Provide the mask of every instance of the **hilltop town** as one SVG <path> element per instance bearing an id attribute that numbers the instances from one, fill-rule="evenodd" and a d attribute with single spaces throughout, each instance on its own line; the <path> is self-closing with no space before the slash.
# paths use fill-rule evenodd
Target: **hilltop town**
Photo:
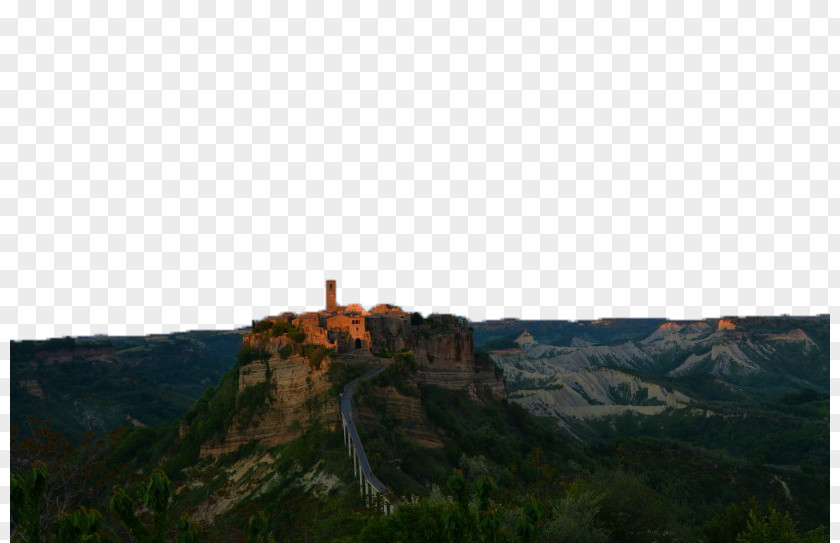
<path id="1" fill-rule="evenodd" d="M 358 304 L 343 306 L 337 304 L 337 285 L 335 280 L 327 280 L 325 285 L 326 305 L 324 310 L 317 312 L 307 312 L 299 315 L 289 312 L 264 319 L 272 324 L 280 322 L 294 327 L 306 334 L 302 343 L 333 349 L 338 354 L 360 349 L 369 349 L 376 343 L 376 338 L 385 335 L 391 335 L 398 330 L 407 330 L 410 322 L 410 315 L 399 307 L 388 304 L 378 304 L 368 311 Z"/>

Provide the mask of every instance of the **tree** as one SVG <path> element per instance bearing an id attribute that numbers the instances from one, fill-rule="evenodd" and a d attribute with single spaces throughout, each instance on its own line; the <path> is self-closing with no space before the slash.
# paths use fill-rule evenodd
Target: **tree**
<path id="1" fill-rule="evenodd" d="M 156 469 L 149 478 L 142 495 L 142 505 L 146 507 L 152 515 L 151 526 L 147 526 L 137 515 L 138 506 L 132 498 L 122 489 L 118 489 L 110 501 L 109 508 L 119 519 L 134 541 L 138 543 L 165 543 L 169 522 L 169 515 L 172 502 L 173 490 L 171 482 L 162 470 Z M 176 528 L 178 543 L 193 543 L 198 539 L 196 530 L 184 515 L 177 522 Z"/>
<path id="2" fill-rule="evenodd" d="M 115 539 L 103 533 L 103 517 L 97 510 L 81 507 L 73 512 L 61 514 L 50 524 L 42 511 L 50 480 L 46 466 L 40 462 L 24 475 L 11 475 L 11 506 L 14 540 L 30 543 L 116 543 Z M 142 505 L 152 513 L 151 527 L 147 527 L 137 515 L 137 506 L 132 498 L 122 489 L 117 489 L 110 502 L 110 509 L 122 523 L 133 541 L 140 543 L 166 543 L 166 536 L 169 530 L 169 515 L 172 503 L 172 484 L 162 470 L 157 469 L 152 474 L 143 490 Z M 182 515 L 175 525 L 176 543 L 198 543 L 198 532 L 186 516 Z"/>
<path id="3" fill-rule="evenodd" d="M 707 543 L 735 543 L 738 534 L 745 530 L 749 517 L 749 510 L 738 504 L 732 503 L 727 506 L 725 510 L 707 522 L 703 526 L 703 532 Z"/>
<path id="4" fill-rule="evenodd" d="M 113 540 L 99 533 L 103 525 L 102 515 L 97 511 L 93 509 L 87 509 L 83 507 L 72 513 L 63 515 L 53 526 L 51 532 L 52 536 L 51 543 L 98 543 L 111 542 Z"/>
<path id="5" fill-rule="evenodd" d="M 606 543 L 611 540 L 602 522 L 597 518 L 599 511 L 599 505 L 602 497 L 592 492 L 579 490 L 575 487 L 553 508 L 553 512 L 547 523 L 545 534 L 550 541 L 560 543 Z"/>
<path id="6" fill-rule="evenodd" d="M 494 543 L 499 542 L 502 519 L 498 505 L 491 501 L 491 495 L 497 491 L 498 487 L 491 480 L 481 479 L 476 484 L 477 511 L 476 520 L 476 530 L 479 542 Z"/>
<path id="7" fill-rule="evenodd" d="M 11 475 L 11 489 L 10 493 L 12 518 L 15 525 L 28 543 L 42 543 L 45 539 L 42 534 L 42 499 L 47 488 L 48 476 L 46 466 L 42 463 L 38 463 L 24 476 Z"/>
<path id="8" fill-rule="evenodd" d="M 470 493 L 469 483 L 460 470 L 455 470 L 454 474 L 447 479 L 447 486 L 452 494 L 456 506 L 448 509 L 444 519 L 444 525 L 448 542 L 457 543 L 473 540 L 473 533 L 475 525 L 469 506 Z"/>
<path id="9" fill-rule="evenodd" d="M 517 528 L 517 532 L 520 538 L 523 543 L 536 543 L 539 539 L 540 534 L 539 531 L 540 521 L 542 517 L 542 508 L 538 502 L 532 498 L 524 506 L 522 512 L 522 517 L 519 522 Z"/>
<path id="10" fill-rule="evenodd" d="M 737 543 L 820 543 L 827 540 L 827 534 L 824 526 L 822 526 L 801 536 L 797 533 L 796 523 L 786 511 L 783 515 L 770 505 L 767 515 L 761 515 L 754 509 L 750 509 L 746 529 L 737 536 Z"/>
<path id="11" fill-rule="evenodd" d="M 259 512 L 251 516 L 248 523 L 248 535 L 245 543 L 273 543 L 275 540 L 273 535 L 270 530 L 267 518 L 263 511 L 259 511 Z"/>

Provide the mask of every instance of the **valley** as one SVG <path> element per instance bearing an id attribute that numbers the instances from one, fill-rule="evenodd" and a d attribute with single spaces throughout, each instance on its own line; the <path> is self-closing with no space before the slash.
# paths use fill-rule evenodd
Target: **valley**
<path id="1" fill-rule="evenodd" d="M 172 481 L 171 511 L 179 511 L 204 541 L 257 541 L 256 536 L 294 541 L 387 541 L 484 540 L 492 534 L 496 541 L 564 541 L 573 525 L 585 541 L 639 541 L 655 535 L 656 541 L 728 541 L 747 529 L 748 512 L 766 519 L 771 507 L 798 522 L 798 533 L 817 537 L 828 516 L 828 321 L 825 317 L 735 318 L 687 322 L 624 319 L 574 322 L 509 320 L 472 323 L 455 316 L 410 314 L 384 304 L 369 312 L 358 306 L 340 306 L 332 300 L 332 311 L 268 317 L 229 337 L 177 335 L 161 338 L 56 340 L 13 346 L 14 390 L 17 422 L 33 416 L 49 422 L 13 434 L 12 472 L 19 475 L 43 461 L 55 483 L 74 480 L 87 490 L 60 503 L 49 493 L 42 514 L 58 523 L 64 510 L 86 506 L 108 511 L 107 497 L 115 488 L 142 489 L 148 476 L 160 472 Z M 128 380 L 127 370 L 143 376 L 176 358 L 200 366 L 210 353 L 195 342 L 212 345 L 219 377 L 201 387 L 208 374 L 193 370 L 196 380 L 169 381 L 194 397 L 154 417 L 140 406 L 100 396 L 120 417 L 104 418 L 107 409 L 87 410 L 105 423 L 89 425 L 68 398 L 96 398 L 110 388 L 69 379 L 64 390 L 52 374 L 57 368 L 123 368 L 119 373 L 99 372 L 100 379 Z M 131 539 L 117 517 L 104 516 L 103 533 Z M 76 447 L 79 432 L 91 429 L 105 438 Z M 57 407 L 36 407 L 51 398 Z M 376 494 L 389 496 L 387 508 Z M 229 339 L 236 347 L 225 355 Z"/>

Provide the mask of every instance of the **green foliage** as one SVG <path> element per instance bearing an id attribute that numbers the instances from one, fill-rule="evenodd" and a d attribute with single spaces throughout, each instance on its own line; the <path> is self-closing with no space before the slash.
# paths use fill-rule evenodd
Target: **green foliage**
<path id="1" fill-rule="evenodd" d="M 331 385 L 330 394 L 334 396 L 339 396 L 348 383 L 362 375 L 363 371 L 362 367 L 358 366 L 349 366 L 342 361 L 341 358 L 336 358 L 329 366 L 327 372 L 328 379 Z"/>
<path id="2" fill-rule="evenodd" d="M 286 334 L 289 339 L 295 343 L 298 344 L 302 343 L 305 340 L 306 336 L 305 332 L 298 328 L 291 328 Z"/>
<path id="3" fill-rule="evenodd" d="M 198 331 L 150 337 L 113 337 L 106 339 L 72 338 L 44 341 L 11 342 L 11 372 L 15 375 L 10 392 L 15 409 L 11 412 L 11 425 L 27 432 L 26 417 L 48 419 L 54 428 L 59 428 L 77 445 L 81 444 L 89 430 L 100 436 L 121 427 L 130 426 L 127 415 L 149 426 L 174 422 L 180 417 L 201 397 L 208 385 L 215 385 L 234 364 L 241 339 L 240 334 L 211 331 Z M 44 394 L 43 398 L 34 396 L 23 384 L 36 381 Z"/>
<path id="4" fill-rule="evenodd" d="M 202 398 L 197 402 L 186 416 L 183 422 L 188 425 L 185 437 L 178 445 L 177 453 L 164 465 L 165 470 L 174 477 L 180 477 L 179 472 L 184 468 L 195 464 L 199 457 L 200 447 L 212 436 L 220 433 L 229 425 L 236 413 L 236 404 L 238 388 L 238 372 L 232 371 L 226 375 L 215 389 L 209 389 Z"/>
<path id="5" fill-rule="evenodd" d="M 393 363 L 391 364 L 371 381 L 375 385 L 384 387 L 391 386 L 395 387 L 400 394 L 407 396 L 412 396 L 416 397 L 419 393 L 417 388 L 408 384 L 407 379 L 416 373 L 417 369 L 417 364 L 413 352 L 405 350 L 393 355 Z"/>
<path id="6" fill-rule="evenodd" d="M 46 466 L 42 463 L 37 463 L 29 472 L 22 476 L 12 475 L 10 482 L 11 487 L 10 491 L 12 519 L 28 543 L 39 543 L 43 541 L 41 519 L 42 499 L 47 488 L 48 476 Z"/>
<path id="7" fill-rule="evenodd" d="M 448 449 L 452 452 L 453 463 L 458 461 L 462 453 L 472 456 L 482 455 L 503 466 L 516 465 L 535 447 L 550 452 L 551 460 L 574 459 L 582 464 L 592 463 L 574 448 L 547 422 L 530 415 L 520 406 L 513 403 L 488 400 L 483 404 L 477 403 L 464 394 L 431 386 L 423 386 L 421 390 L 422 404 L 427 414 L 433 422 L 444 430 L 452 442 Z"/>
<path id="8" fill-rule="evenodd" d="M 781 413 L 717 405 L 713 416 L 698 416 L 689 409 L 677 409 L 667 410 L 658 415 L 645 416 L 630 412 L 608 419 L 594 422 L 589 426 L 597 431 L 602 439 L 619 440 L 637 436 L 664 435 L 674 439 L 691 443 L 713 450 L 720 449 L 739 456 L 762 456 L 764 462 L 779 465 L 787 465 L 807 463 L 828 466 L 829 457 L 828 442 L 824 439 L 825 427 L 822 417 L 807 418 Z M 779 432 L 778 428 L 784 428 L 784 432 Z"/>
<path id="9" fill-rule="evenodd" d="M 450 332 L 461 329 L 465 329 L 469 327 L 469 322 L 466 318 L 449 314 L 432 314 L 427 317 L 423 323 L 422 328 L 431 333 L 441 333 Z"/>
<path id="10" fill-rule="evenodd" d="M 237 367 L 241 367 L 255 361 L 261 360 L 265 361 L 271 358 L 271 354 L 262 348 L 260 347 L 254 347 L 247 343 L 243 343 L 237 356 Z"/>
<path id="11" fill-rule="evenodd" d="M 52 524 L 48 534 L 45 529 L 46 520 L 42 516 L 43 502 L 46 498 L 49 476 L 45 467 L 41 463 L 23 476 L 11 475 L 11 508 L 14 520 L 12 535 L 14 541 L 23 541 L 29 543 L 113 543 L 117 540 L 108 534 L 101 514 L 96 509 L 81 507 L 74 511 L 60 514 Z M 109 504 L 109 509 L 122 524 L 124 532 L 136 543 L 165 543 L 170 528 L 168 514 L 172 508 L 173 486 L 163 471 L 158 469 L 153 472 L 142 490 L 142 497 L 139 505 L 123 488 L 116 488 Z M 198 531 L 183 515 L 176 525 L 176 542 L 181 543 L 198 543 Z M 138 515 L 141 505 L 152 517 L 151 526 L 147 526 Z"/>
<path id="12" fill-rule="evenodd" d="M 432 496 L 421 499 L 416 503 L 400 504 L 391 515 L 370 517 L 357 535 L 340 541 L 357 541 L 362 543 L 388 541 L 399 541 L 405 543 L 437 542 L 444 543 L 501 543 L 516 540 L 504 522 L 505 509 L 494 499 L 498 489 L 492 481 L 480 481 L 473 485 L 457 470 L 448 478 L 447 485 L 452 497 Z"/>
<path id="13" fill-rule="evenodd" d="M 154 465 L 167 448 L 177 439 L 177 428 L 175 424 L 167 424 L 129 430 L 122 439 L 117 442 L 110 452 L 110 461 L 114 464 L 123 464 L 139 468 Z"/>
<path id="14" fill-rule="evenodd" d="M 523 509 L 523 514 L 517 526 L 517 532 L 520 538 L 523 543 L 535 543 L 539 541 L 540 533 L 540 521 L 542 517 L 542 509 L 539 502 L 532 498 L 526 504 Z"/>
<path id="15" fill-rule="evenodd" d="M 200 541 L 197 528 L 191 523 L 186 514 L 179 516 L 176 527 L 177 528 L 176 543 L 197 543 Z"/>
<path id="16" fill-rule="evenodd" d="M 736 539 L 737 535 L 745 530 L 749 518 L 748 509 L 737 503 L 731 503 L 724 510 L 708 521 L 703 525 L 702 530 L 705 537 L 705 543 L 736 543 Z M 753 499 L 753 505 L 755 508 L 755 502 Z"/>
<path id="17" fill-rule="evenodd" d="M 82 508 L 72 513 L 64 514 L 58 519 L 51 530 L 51 543 L 98 543 L 110 540 L 99 533 L 103 526 L 103 520 L 102 516 L 98 511 Z"/>
<path id="18" fill-rule="evenodd" d="M 274 541 L 274 537 L 270 530 L 268 520 L 264 512 L 260 510 L 259 512 L 251 516 L 248 523 L 248 536 L 245 543 L 268 543 Z"/>
<path id="19" fill-rule="evenodd" d="M 621 469 L 611 469 L 597 472 L 592 476 L 580 482 L 580 491 L 600 497 L 599 508 L 596 519 L 611 535 L 610 541 L 617 543 L 634 543 L 640 541 L 662 540 L 669 541 L 674 539 L 666 534 L 675 534 L 686 519 L 680 517 L 685 514 L 677 505 L 668 500 L 648 484 L 644 478 L 635 473 Z"/>
<path id="20" fill-rule="evenodd" d="M 746 529 L 737 536 L 737 543 L 823 543 L 829 539 L 824 526 L 815 529 L 801 536 L 797 531 L 796 524 L 788 513 L 781 513 L 771 506 L 765 516 L 754 510 L 750 510 L 747 523 Z"/>
<path id="21" fill-rule="evenodd" d="M 518 337 L 519 333 L 514 334 L 501 337 L 496 337 L 483 341 L 480 345 L 476 344 L 476 348 L 487 352 L 492 351 L 510 349 L 517 347 L 515 341 Z"/>
<path id="22" fill-rule="evenodd" d="M 320 345 L 304 345 L 302 351 L 304 356 L 306 357 L 311 368 L 315 369 L 319 367 L 325 358 L 334 356 L 334 350 Z"/>
<path id="23" fill-rule="evenodd" d="M 246 424 L 252 421 L 255 414 L 262 413 L 267 409 L 271 397 L 272 383 L 268 381 L 264 381 L 259 383 L 247 386 L 238 395 L 236 399 L 236 417 L 242 424 Z"/>
<path id="24" fill-rule="evenodd" d="M 251 321 L 251 331 L 255 334 L 261 334 L 264 336 L 279 337 L 290 332 L 301 331 L 297 328 L 296 328 L 288 321 L 281 319 L 274 320 L 270 319 L 264 319 L 260 321 Z"/>
<path id="25" fill-rule="evenodd" d="M 598 517 L 602 497 L 590 491 L 581 491 L 576 485 L 554 506 L 545 528 L 545 536 L 550 541 L 558 543 L 610 543 L 610 537 L 603 523 Z"/>
<path id="26" fill-rule="evenodd" d="M 166 543 L 167 515 L 172 501 L 172 484 L 162 470 L 155 470 L 149 479 L 142 496 L 142 504 L 149 509 L 152 516 L 151 526 L 147 526 L 137 517 L 138 504 L 122 489 L 117 490 L 111 500 L 109 508 L 124 525 L 135 541 L 146 543 Z"/>
<path id="27" fill-rule="evenodd" d="M 288 321 L 282 320 L 277 320 L 274 324 L 271 330 L 272 337 L 277 337 L 281 336 L 285 334 L 292 329 L 292 325 Z"/>
<path id="28" fill-rule="evenodd" d="M 462 392 L 427 387 L 413 389 L 414 359 L 406 352 L 393 354 L 394 364 L 379 379 L 395 379 L 420 395 L 423 406 L 446 445 L 441 449 L 428 449 L 407 443 L 404 429 L 371 389 L 361 386 L 356 398 L 374 411 L 374 421 L 363 429 L 363 440 L 376 475 L 402 495 L 427 493 L 431 484 L 444 482 L 455 466 L 464 469 L 448 479 L 449 498 L 432 496 L 399 506 L 393 515 L 381 516 L 361 508 L 340 432 L 327 431 L 316 422 L 296 440 L 279 447 L 270 485 L 243 500 L 216 520 L 205 541 L 241 540 L 248 536 L 261 543 L 281 533 L 286 541 L 560 541 L 625 542 L 634 541 L 730 543 L 825 541 L 825 529 L 811 529 L 827 519 L 828 485 L 825 434 L 827 398 L 818 388 L 797 391 L 780 387 L 761 397 L 763 403 L 711 405 L 715 412 L 726 416 L 692 417 L 688 409 L 645 418 L 631 415 L 594 423 L 586 436 L 605 443 L 587 450 L 517 405 L 483 399 L 475 402 Z M 185 419 L 185 436 L 181 441 L 176 424 L 133 430 L 117 445 L 115 458 L 134 462 L 125 472 L 126 477 L 161 458 L 169 458 L 166 468 L 173 478 L 190 476 L 192 466 L 212 473 L 258 451 L 255 441 L 216 461 L 197 461 L 200 444 L 217 437 L 237 418 L 264 405 L 263 391 L 251 386 L 237 397 L 239 372 L 233 371 L 195 404 Z M 119 530 L 120 540 L 150 538 L 164 533 L 167 540 L 194 543 L 199 535 L 184 516 L 175 523 L 177 503 L 198 505 L 189 492 L 176 498 L 161 479 L 114 494 L 114 515 L 104 519 L 91 509 L 79 509 L 77 502 L 45 532 L 46 520 L 38 519 L 39 535 L 83 541 L 101 541 L 115 519 L 128 519 Z M 293 483 L 301 474 L 325 470 L 347 483 L 318 498 Z M 329 365 L 329 377 L 335 393 L 363 370 L 347 368 L 339 359 Z M 25 501 L 21 495 L 21 474 L 12 485 L 14 531 L 22 535 Z M 466 324 L 437 316 L 419 323 L 417 331 L 438 331 Z M 120 351 L 122 357 L 148 356 L 148 345 L 142 342 Z M 636 402 L 646 400 L 630 394 L 629 388 L 615 387 L 613 400 Z M 261 333 L 288 334 L 292 328 L 261 325 Z M 489 355 L 475 353 L 476 367 L 489 369 Z M 211 494 L 218 486 L 219 476 L 201 490 Z M 242 360 L 260 360 L 266 353 L 245 353 Z M 711 390 L 714 382 L 698 380 L 698 389 Z M 787 501 L 780 481 L 786 485 L 795 499 Z M 250 534 L 248 519 L 257 518 L 257 529 Z M 745 505 L 750 494 L 759 496 L 755 504 Z M 155 510 L 168 510 L 155 524 Z M 297 352 L 309 354 L 308 346 L 297 345 Z M 775 501 L 778 509 L 758 510 Z M 56 342 L 56 353 L 70 344 Z"/>
<path id="29" fill-rule="evenodd" d="M 172 508 L 174 493 L 172 484 L 164 472 L 157 468 L 152 473 L 143 489 L 139 504 L 122 489 L 117 489 L 109 504 L 109 509 L 121 522 L 133 540 L 139 543 L 165 543 L 170 526 L 170 513 Z M 176 540 L 182 543 L 194 543 L 198 538 L 197 530 L 183 514 L 174 525 L 177 531 Z M 137 515 L 142 506 L 147 509 L 151 516 L 151 522 L 146 521 Z"/>
<path id="30" fill-rule="evenodd" d="M 422 325 L 425 319 L 424 319 L 423 315 L 418 312 L 413 312 L 410 316 L 410 322 L 412 326 L 418 326 Z"/>
<path id="31" fill-rule="evenodd" d="M 408 374 L 416 373 L 417 369 L 417 363 L 413 352 L 405 349 L 394 355 L 394 365 L 401 373 Z"/>
<path id="32" fill-rule="evenodd" d="M 424 500 L 417 504 L 405 504 L 398 507 L 393 514 L 386 516 L 380 516 L 367 519 L 357 536 L 348 537 L 342 541 L 365 543 L 378 543 L 386 541 L 398 541 L 404 543 L 425 543 L 446 542 L 450 541 L 449 532 L 443 520 L 452 506 L 446 502 L 430 502 Z"/>
<path id="33" fill-rule="evenodd" d="M 259 334 L 273 330 L 274 324 L 270 319 L 265 319 L 260 321 L 252 321 L 252 333 Z"/>

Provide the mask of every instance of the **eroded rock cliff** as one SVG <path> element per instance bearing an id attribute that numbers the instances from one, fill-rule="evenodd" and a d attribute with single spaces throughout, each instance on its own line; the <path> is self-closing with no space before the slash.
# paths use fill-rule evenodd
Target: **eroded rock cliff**
<path id="1" fill-rule="evenodd" d="M 330 393 L 331 384 L 328 377 L 328 369 L 332 358 L 324 349 L 314 353 L 313 349 L 294 348 L 284 338 L 263 336 L 251 333 L 243 337 L 243 348 L 255 350 L 268 358 L 259 358 L 240 365 L 238 369 L 238 382 L 234 415 L 223 430 L 202 445 L 200 456 L 219 456 L 236 450 L 240 446 L 255 440 L 266 446 L 272 446 L 293 440 L 315 421 L 320 421 L 332 428 L 340 421 L 338 398 Z"/>
<path id="2" fill-rule="evenodd" d="M 319 421 L 334 429 L 340 422 L 339 400 L 329 376 L 331 365 L 364 366 L 393 365 L 397 359 L 404 366 L 387 374 L 385 380 L 377 380 L 368 387 L 367 402 L 361 402 L 359 414 L 362 425 L 369 427 L 384 414 L 402 431 L 408 441 L 424 447 L 442 447 L 446 437 L 429 419 L 422 405 L 421 390 L 426 385 L 461 391 L 478 401 L 505 398 L 505 388 L 502 373 L 489 358 L 475 355 L 471 328 L 465 320 L 446 315 L 437 315 L 413 323 L 406 318 L 375 317 L 370 319 L 371 348 L 338 355 L 320 345 L 312 345 L 291 330 L 291 334 L 276 331 L 273 326 L 259 326 L 243 337 L 235 384 L 235 402 L 232 415 L 225 419 L 221 429 L 202 442 L 200 456 L 219 456 L 236 450 L 239 446 L 255 441 L 272 446 L 293 440 L 314 422 Z M 185 436 L 188 429 L 182 428 L 180 433 Z"/>
<path id="3" fill-rule="evenodd" d="M 406 441 L 428 448 L 444 447 L 446 436 L 428 417 L 422 403 L 422 387 L 430 385 L 463 392 L 479 402 L 506 398 L 503 374 L 487 356 L 475 355 L 471 329 L 465 321 L 448 315 L 437 315 L 411 326 L 403 334 L 404 352 L 394 356 L 393 366 L 370 383 L 370 387 L 360 398 L 359 414 L 363 428 L 375 432 L 377 426 L 395 425 L 402 431 Z"/>

